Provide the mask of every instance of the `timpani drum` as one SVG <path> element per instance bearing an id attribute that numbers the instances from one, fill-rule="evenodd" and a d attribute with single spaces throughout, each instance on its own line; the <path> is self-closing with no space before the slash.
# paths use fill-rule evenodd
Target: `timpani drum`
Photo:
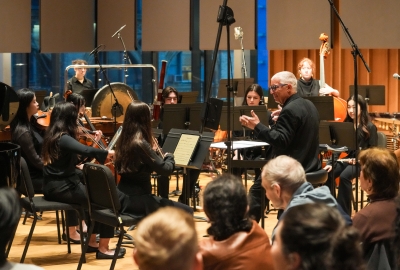
<path id="1" fill-rule="evenodd" d="M 105 85 L 96 93 L 93 99 L 91 107 L 92 109 L 92 117 L 101 117 L 105 116 L 108 118 L 113 118 L 114 114 L 113 104 L 115 103 L 114 98 L 111 91 L 109 86 Z M 117 122 L 123 122 L 125 113 L 127 107 L 131 102 L 131 96 L 134 100 L 138 100 L 137 94 L 130 87 L 123 83 L 117 82 L 110 84 L 119 104 L 115 111 Z"/>

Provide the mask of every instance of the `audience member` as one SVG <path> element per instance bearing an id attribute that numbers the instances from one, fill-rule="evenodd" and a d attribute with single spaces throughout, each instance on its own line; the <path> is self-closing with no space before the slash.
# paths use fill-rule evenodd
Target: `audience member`
<path id="1" fill-rule="evenodd" d="M 34 265 L 22 264 L 18 264 L 7 261 L 5 256 L 5 252 L 7 244 L 13 236 L 15 230 L 20 218 L 21 214 L 21 207 L 19 203 L 19 197 L 17 193 L 14 189 L 8 188 L 1 188 L 0 191 L 0 270 L 38 270 L 43 269 Z"/>
<path id="2" fill-rule="evenodd" d="M 399 167 L 395 155 L 386 149 L 378 148 L 371 148 L 361 152 L 359 156 L 359 161 L 361 166 L 360 181 L 361 189 L 365 191 L 371 202 L 354 215 L 353 220 L 354 227 L 359 230 L 363 244 L 364 254 L 365 259 L 372 259 L 371 255 L 376 244 L 383 244 L 386 250 L 388 261 L 394 268 L 392 239 L 395 237 L 393 227 L 396 217 L 396 204 L 395 199 L 399 192 L 399 184 L 400 178 Z"/>
<path id="3" fill-rule="evenodd" d="M 336 270 L 360 270 L 365 269 L 363 262 L 359 235 L 356 229 L 346 225 L 343 219 L 338 211 L 322 203 L 307 204 L 298 205 L 288 210 L 278 226 L 275 240 L 272 245 L 271 254 L 275 268 L 278 269 L 309 270 L 313 269 Z"/>
<path id="4" fill-rule="evenodd" d="M 265 190 L 267 196 L 275 208 L 284 210 L 279 219 L 278 224 L 285 215 L 287 210 L 292 207 L 308 203 L 314 203 L 318 202 L 323 203 L 333 208 L 337 208 L 341 212 L 347 223 L 351 224 L 351 219 L 338 204 L 333 196 L 332 196 L 328 187 L 324 186 L 314 189 L 310 183 L 306 181 L 305 171 L 298 161 L 288 156 L 282 155 L 270 160 L 263 168 L 262 173 L 262 184 Z M 276 226 L 271 237 L 274 238 Z"/>
<path id="5" fill-rule="evenodd" d="M 204 270 L 219 269 L 273 269 L 272 264 L 272 259 L 270 255 L 270 242 L 268 237 L 264 230 L 253 220 L 248 217 L 248 204 L 246 196 L 246 192 L 239 178 L 229 174 L 225 174 L 210 182 L 206 187 L 204 191 L 204 210 L 211 224 L 207 231 L 210 237 L 200 242 L 200 249 L 203 256 L 204 266 Z"/>
<path id="6" fill-rule="evenodd" d="M 192 270 L 198 270 L 202 269 L 202 258 L 198 246 L 198 242 L 193 217 L 184 211 L 180 209 L 172 207 L 164 207 L 146 217 L 140 222 L 136 231 L 135 240 L 134 260 L 138 265 L 141 270 L 156 270 L 160 269 L 179 270 L 183 269 Z"/>

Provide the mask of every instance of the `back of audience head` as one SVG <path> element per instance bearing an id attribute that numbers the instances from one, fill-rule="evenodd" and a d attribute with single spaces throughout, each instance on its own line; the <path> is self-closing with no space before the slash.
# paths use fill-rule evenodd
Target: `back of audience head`
<path id="1" fill-rule="evenodd" d="M 286 207 L 282 199 L 282 193 L 284 192 L 290 196 L 304 183 L 306 182 L 305 172 L 301 164 L 296 160 L 288 156 L 282 155 L 268 161 L 269 162 L 264 165 L 261 176 L 262 176 L 262 184 L 266 191 L 268 197 L 274 205 L 276 207 L 283 209 Z"/>
<path id="2" fill-rule="evenodd" d="M 142 270 L 168 269 L 173 270 L 187 269 L 189 270 L 193 269 L 198 270 L 202 269 L 202 258 L 199 250 L 196 230 L 192 216 L 180 209 L 171 207 L 164 207 L 146 217 L 139 223 L 135 238 L 135 242 L 136 248 L 134 252 L 134 260 Z"/>
<path id="3" fill-rule="evenodd" d="M 0 188 L 0 268 L 4 264 L 6 260 L 5 255 L 5 249 L 7 244 L 10 239 L 17 224 L 19 220 L 21 212 L 21 209 L 17 192 L 13 189 L 5 187 L 7 188 Z"/>
<path id="4" fill-rule="evenodd" d="M 399 194 L 399 184 L 400 178 L 399 167 L 396 156 L 387 149 L 379 148 L 370 148 L 360 152 L 359 156 L 360 166 L 361 164 L 360 184 L 361 188 L 368 194 L 371 200 L 393 199 Z"/>
<path id="5" fill-rule="evenodd" d="M 396 209 L 397 215 L 395 221 L 394 228 L 395 232 L 395 236 L 393 240 L 393 242 L 394 252 L 397 264 L 397 269 L 400 269 L 400 194 L 396 199 Z"/>
<path id="6" fill-rule="evenodd" d="M 227 174 L 223 174 L 208 184 L 205 189 L 203 194 L 204 206 L 204 210 L 212 225 L 207 229 L 208 234 L 213 236 L 215 240 L 220 241 L 228 238 L 235 233 L 241 231 L 250 231 L 252 227 L 252 223 L 248 216 L 248 204 L 246 192 L 239 178 L 233 175 Z"/>
<path id="7" fill-rule="evenodd" d="M 289 209 L 278 226 L 275 240 L 271 249 L 271 253 L 276 269 L 300 269 L 304 270 L 313 269 L 326 269 L 330 270 L 349 269 L 364 269 L 359 235 L 355 228 L 347 226 L 338 210 L 323 204 L 316 203 L 310 204 L 299 205 Z"/>

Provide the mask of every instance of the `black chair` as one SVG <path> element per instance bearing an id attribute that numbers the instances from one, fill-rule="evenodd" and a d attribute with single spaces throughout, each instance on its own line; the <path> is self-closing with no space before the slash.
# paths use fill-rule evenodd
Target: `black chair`
<path id="1" fill-rule="evenodd" d="M 80 231 L 82 232 L 82 218 L 81 214 L 83 211 L 80 205 L 75 205 L 71 204 L 45 200 L 43 196 L 35 196 L 33 187 L 29 172 L 29 170 L 25 160 L 21 156 L 21 180 L 20 191 L 25 197 L 21 198 L 21 205 L 26 211 L 30 211 L 33 215 L 33 219 L 31 227 L 25 246 L 20 262 L 23 263 L 35 228 L 36 223 L 38 219 L 38 212 L 55 211 L 57 212 L 56 218 L 57 220 L 57 224 L 59 223 L 58 216 L 58 211 L 74 210 L 78 212 L 79 220 Z M 69 237 L 69 232 L 66 228 L 67 238 L 68 253 L 72 253 L 71 252 Z M 81 234 L 81 247 L 83 251 L 83 242 L 84 244 L 83 234 Z M 9 250 L 10 249 L 14 236 L 13 236 L 9 243 Z M 60 233 L 58 229 L 58 236 L 60 236 Z M 9 251 L 8 249 L 7 256 Z"/>
<path id="2" fill-rule="evenodd" d="M 315 187 L 321 186 L 322 185 L 326 182 L 328 177 L 328 173 L 326 170 L 322 169 L 319 169 L 321 170 L 306 173 L 306 180 L 310 183 Z"/>
<path id="3" fill-rule="evenodd" d="M 122 241 L 125 233 L 124 226 L 130 226 L 135 225 L 140 221 L 141 217 L 135 217 L 121 214 L 120 211 L 121 205 L 117 193 L 114 177 L 109 168 L 103 165 L 86 163 L 83 168 L 85 185 L 86 186 L 91 224 L 88 233 L 88 240 L 93 232 L 95 222 L 99 222 L 113 227 L 117 227 L 119 231 L 119 238 L 115 250 L 115 254 L 110 267 L 110 270 L 114 269 Z M 85 254 L 89 243 L 87 240 L 77 269 L 80 270 L 85 259 Z"/>

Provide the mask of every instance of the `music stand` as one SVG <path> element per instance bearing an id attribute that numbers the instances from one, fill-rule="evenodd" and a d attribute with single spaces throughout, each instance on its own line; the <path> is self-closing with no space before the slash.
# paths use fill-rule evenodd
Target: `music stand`
<path id="1" fill-rule="evenodd" d="M 254 82 L 254 78 L 244 78 L 246 79 L 240 78 L 233 78 L 233 85 L 236 85 L 237 83 L 237 92 L 236 96 L 240 97 L 244 97 L 245 92 L 248 86 L 252 85 Z M 220 79 L 217 96 L 219 98 L 226 98 L 227 96 L 226 89 L 226 85 L 228 85 L 228 83 L 227 79 Z"/>
<path id="2" fill-rule="evenodd" d="M 95 95 L 99 89 L 85 89 L 80 93 L 85 99 L 85 106 L 90 108 Z"/>
<path id="3" fill-rule="evenodd" d="M 195 103 L 193 104 L 164 104 L 163 109 L 164 110 L 163 115 L 163 134 L 168 134 L 172 128 L 181 129 L 199 130 L 201 125 L 201 121 L 200 114 L 202 107 L 203 103 Z"/>
<path id="4" fill-rule="evenodd" d="M 275 100 L 271 92 L 268 89 L 268 99 L 267 108 L 270 109 L 278 109 L 278 105 L 279 105 Z"/>
<path id="5" fill-rule="evenodd" d="M 230 122 L 231 130 L 234 131 L 242 130 L 243 128 L 248 129 L 247 127 L 243 127 L 239 121 L 239 117 L 243 115 L 251 116 L 251 110 L 252 110 L 256 113 L 259 118 L 260 122 L 263 123 L 268 124 L 271 113 L 272 112 L 268 111 L 265 105 L 253 106 L 244 105 L 242 106 L 235 106 L 233 112 L 231 109 L 231 115 Z M 223 105 L 221 118 L 223 119 L 227 119 L 227 107 Z M 228 125 L 227 121 L 221 121 L 220 124 L 220 129 L 223 130 L 227 130 L 227 125 Z"/>
<path id="6" fill-rule="evenodd" d="M 335 120 L 334 115 L 334 108 L 333 97 L 331 96 L 311 96 L 309 97 L 302 97 L 311 101 L 314 105 L 319 113 L 320 120 Z"/>
<path id="7" fill-rule="evenodd" d="M 176 165 L 183 168 L 183 181 L 186 182 L 186 189 L 183 195 L 183 202 L 189 206 L 189 197 L 192 192 L 190 189 L 190 185 L 187 178 L 187 169 L 196 169 L 200 170 L 206 155 L 208 155 L 210 146 L 213 141 L 214 137 L 214 132 L 204 132 L 201 134 L 197 131 L 172 128 L 168 134 L 165 142 L 163 148 L 163 153 L 174 153 L 177 161 L 178 158 L 178 156 L 188 155 L 191 157 L 188 162 L 184 164 L 177 162 Z M 194 148 L 190 147 L 191 142 L 183 142 L 181 141 L 183 137 L 182 134 L 191 136 L 195 136 L 198 138 L 198 142 Z M 176 153 L 176 149 L 182 149 L 181 144 L 185 144 L 183 148 L 186 153 Z M 193 206 L 194 212 L 196 209 L 195 196 L 192 196 L 193 200 Z"/>
<path id="8" fill-rule="evenodd" d="M 385 86 L 383 85 L 357 85 L 358 90 L 358 94 L 365 98 L 364 99 L 367 103 L 367 105 L 385 105 Z M 354 90 L 354 85 L 350 85 L 350 96 L 353 96 Z"/>
<path id="9" fill-rule="evenodd" d="M 190 104 L 195 103 L 197 102 L 197 98 L 199 94 L 199 92 L 197 91 L 194 91 L 190 92 L 180 92 L 178 95 L 178 103 L 186 104 Z"/>

